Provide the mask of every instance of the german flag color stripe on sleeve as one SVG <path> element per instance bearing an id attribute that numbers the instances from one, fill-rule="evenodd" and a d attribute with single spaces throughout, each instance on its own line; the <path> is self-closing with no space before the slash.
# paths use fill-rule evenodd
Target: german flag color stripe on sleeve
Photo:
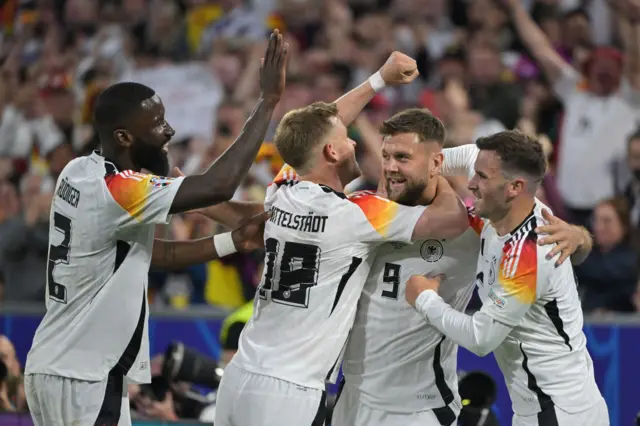
<path id="1" fill-rule="evenodd" d="M 392 201 L 380 197 L 368 192 L 358 192 L 349 196 L 349 200 L 358 206 L 364 213 L 368 221 L 381 236 L 386 237 L 389 226 L 396 216 L 398 209 L 398 205 Z"/>
<path id="2" fill-rule="evenodd" d="M 294 169 L 288 165 L 286 163 L 274 179 L 272 183 L 279 186 L 286 183 L 293 182 L 297 181 L 298 177 Z"/>
<path id="3" fill-rule="evenodd" d="M 514 237 L 506 243 L 503 248 L 503 254 L 500 266 L 499 279 L 507 295 L 515 297 L 519 301 L 524 304 L 533 304 L 536 299 L 537 263 L 537 240 L 535 232 L 530 232 L 520 238 Z"/>
<path id="4" fill-rule="evenodd" d="M 125 171 L 117 174 L 110 175 L 105 178 L 108 189 L 115 201 L 134 218 L 138 219 L 144 210 L 147 199 L 154 186 L 150 183 L 152 176 L 130 171 Z"/>

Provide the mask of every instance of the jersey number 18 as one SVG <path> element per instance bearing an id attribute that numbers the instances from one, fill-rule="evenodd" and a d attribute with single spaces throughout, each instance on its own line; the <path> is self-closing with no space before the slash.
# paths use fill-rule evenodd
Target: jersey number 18
<path id="1" fill-rule="evenodd" d="M 321 255 L 321 249 L 314 245 L 290 242 L 282 243 L 274 238 L 268 238 L 265 242 L 265 270 L 263 282 L 258 292 L 260 299 L 267 299 L 267 294 L 269 290 L 271 298 L 274 302 L 302 308 L 309 308 L 309 293 L 311 288 L 317 285 Z M 336 297 L 332 310 L 335 308 L 341 293 L 349 279 L 363 260 L 354 256 L 347 272 L 342 276 L 336 291 Z"/>

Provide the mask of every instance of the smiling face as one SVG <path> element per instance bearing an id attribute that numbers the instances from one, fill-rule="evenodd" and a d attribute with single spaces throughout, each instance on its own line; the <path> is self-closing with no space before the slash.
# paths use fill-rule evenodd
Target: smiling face
<path id="1" fill-rule="evenodd" d="M 434 194 L 426 194 L 432 178 L 440 174 L 443 158 L 441 150 L 446 133 L 443 123 L 426 109 L 411 108 L 398 113 L 384 122 L 381 127 L 380 131 L 383 137 L 382 154 L 383 184 L 390 199 L 399 203 L 410 205 L 414 205 L 422 201 L 427 203 Z"/>
<path id="2" fill-rule="evenodd" d="M 475 198 L 474 202 L 475 214 L 480 217 L 492 219 L 501 218 L 509 211 L 510 195 L 508 187 L 510 181 L 503 175 L 499 157 L 495 151 L 480 150 L 475 165 L 475 174 L 468 184 L 468 188 L 473 194 Z"/>
<path id="3" fill-rule="evenodd" d="M 416 205 L 425 191 L 431 178 L 440 174 L 443 157 L 440 145 L 433 141 L 420 141 L 418 135 L 414 133 L 402 133 L 385 137 L 382 147 L 382 163 L 384 183 L 388 198 L 401 204 Z"/>
<path id="4" fill-rule="evenodd" d="M 475 214 L 493 221 L 498 221 L 505 217 L 515 203 L 520 206 L 526 207 L 532 200 L 538 188 L 544 177 L 546 169 L 546 160 L 543 148 L 539 141 L 517 130 L 508 130 L 479 138 L 476 142 L 479 151 L 475 164 L 475 174 L 468 184 L 468 188 L 475 196 Z"/>
<path id="5" fill-rule="evenodd" d="M 125 129 L 119 129 L 115 131 L 115 136 L 121 141 L 126 140 L 125 144 L 130 151 L 133 163 L 158 175 L 167 175 L 169 171 L 168 148 L 169 142 L 175 133 L 174 129 L 168 124 L 165 118 L 165 108 L 159 97 L 155 95 L 142 102 L 140 107 L 135 111 Z"/>

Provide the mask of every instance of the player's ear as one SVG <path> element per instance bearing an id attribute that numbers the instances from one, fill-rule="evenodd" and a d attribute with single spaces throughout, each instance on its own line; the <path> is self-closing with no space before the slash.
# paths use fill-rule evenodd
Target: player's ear
<path id="1" fill-rule="evenodd" d="M 432 161 L 433 162 L 432 169 L 432 174 L 431 178 L 437 176 L 441 174 L 443 162 L 444 160 L 444 155 L 442 151 L 440 151 L 434 155 Z"/>
<path id="2" fill-rule="evenodd" d="M 525 191 L 526 186 L 526 182 L 524 178 L 518 177 L 511 181 L 508 186 L 508 194 L 510 198 L 514 198 L 518 195 Z"/>
<path id="3" fill-rule="evenodd" d="M 322 151 L 323 155 L 328 162 L 331 163 L 337 163 L 339 160 L 339 156 L 335 148 L 331 143 L 328 143 L 323 146 Z"/>
<path id="4" fill-rule="evenodd" d="M 126 148 L 130 147 L 134 140 L 134 138 L 132 134 L 128 131 L 124 129 L 116 129 L 113 133 L 114 138 L 117 143 L 121 146 Z"/>

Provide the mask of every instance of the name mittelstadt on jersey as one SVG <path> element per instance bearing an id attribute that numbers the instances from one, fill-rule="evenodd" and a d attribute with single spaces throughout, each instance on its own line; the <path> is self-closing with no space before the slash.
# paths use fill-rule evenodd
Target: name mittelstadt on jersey
<path id="1" fill-rule="evenodd" d="M 271 216 L 269 221 L 279 226 L 303 232 L 321 233 L 325 231 L 326 223 L 328 216 L 319 216 L 312 213 L 308 215 L 298 215 L 273 207 L 271 209 Z"/>
<path id="2" fill-rule="evenodd" d="M 68 183 L 66 178 L 61 181 L 61 182 L 58 188 L 56 195 L 69 204 L 75 208 L 77 208 L 79 202 L 80 196 L 80 191 Z"/>

